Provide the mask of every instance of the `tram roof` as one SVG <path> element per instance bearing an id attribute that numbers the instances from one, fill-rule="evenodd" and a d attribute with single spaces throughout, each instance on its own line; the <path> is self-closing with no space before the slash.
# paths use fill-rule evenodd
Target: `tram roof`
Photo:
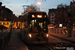
<path id="1" fill-rule="evenodd" d="M 32 12 L 43 12 L 45 11 L 29 11 Z M 45 12 L 45 13 L 46 13 L 47 12 Z"/>
<path id="2" fill-rule="evenodd" d="M 47 12 L 41 11 L 28 11 L 30 12 L 26 12 L 24 15 L 29 13 L 33 13 L 40 12 L 41 14 L 41 12 L 45 13 Z"/>

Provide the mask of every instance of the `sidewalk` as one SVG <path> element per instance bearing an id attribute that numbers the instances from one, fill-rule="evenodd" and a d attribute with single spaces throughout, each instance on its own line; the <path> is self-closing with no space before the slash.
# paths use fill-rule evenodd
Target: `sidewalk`
<path id="1" fill-rule="evenodd" d="M 50 35 L 55 37 L 63 39 L 71 42 L 75 43 L 75 37 L 67 37 L 67 36 L 63 34 L 53 33 L 49 33 Z"/>
<path id="2" fill-rule="evenodd" d="M 20 30 L 15 30 L 17 31 L 13 31 L 11 35 L 10 42 L 9 40 L 8 47 L 4 49 L 7 50 L 28 50 L 27 46 L 20 40 L 19 36 Z"/>

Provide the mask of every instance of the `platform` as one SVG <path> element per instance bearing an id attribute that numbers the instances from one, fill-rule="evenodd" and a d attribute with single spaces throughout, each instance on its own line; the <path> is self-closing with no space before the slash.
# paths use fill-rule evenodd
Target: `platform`
<path id="1" fill-rule="evenodd" d="M 23 43 L 19 37 L 20 30 L 19 29 L 17 30 L 12 32 L 10 40 L 8 44 L 5 49 L 6 50 L 28 50 L 27 46 Z"/>

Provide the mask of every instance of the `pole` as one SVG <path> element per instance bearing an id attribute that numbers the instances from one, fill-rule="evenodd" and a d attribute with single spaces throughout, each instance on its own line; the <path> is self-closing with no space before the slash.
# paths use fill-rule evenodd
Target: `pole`
<path id="1" fill-rule="evenodd" d="M 39 12 L 40 10 L 40 4 L 39 6 Z"/>

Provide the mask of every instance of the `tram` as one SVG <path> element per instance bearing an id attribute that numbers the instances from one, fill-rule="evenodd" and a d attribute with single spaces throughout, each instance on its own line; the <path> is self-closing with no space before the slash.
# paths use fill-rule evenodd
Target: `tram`
<path id="1" fill-rule="evenodd" d="M 48 18 L 46 12 L 38 11 L 29 11 L 31 12 L 27 12 L 22 16 L 21 21 L 21 22 L 25 24 L 23 24 L 24 26 L 25 27 L 21 28 L 21 36 L 23 41 L 29 43 L 48 43 L 48 36 L 49 38 L 48 31 L 48 25 L 47 27 L 48 23 Z M 40 29 L 40 33 L 39 30 L 37 29 Z M 21 23 L 21 25 L 22 25 L 22 24 Z M 40 27 L 41 28 L 39 28 L 39 27 Z"/>

